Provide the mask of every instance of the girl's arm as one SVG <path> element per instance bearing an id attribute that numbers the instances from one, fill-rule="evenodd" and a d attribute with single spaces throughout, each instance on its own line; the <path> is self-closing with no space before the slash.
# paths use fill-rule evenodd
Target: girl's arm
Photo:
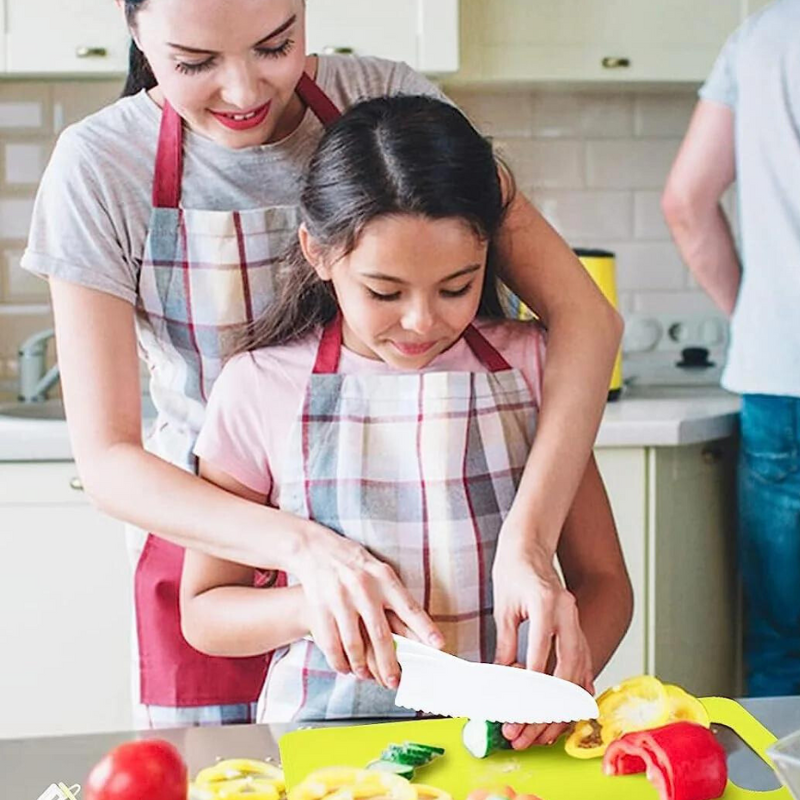
<path id="1" fill-rule="evenodd" d="M 441 647 L 441 633 L 388 566 L 375 559 L 364 548 L 322 526 L 239 497 L 149 454 L 142 446 L 139 370 L 132 305 L 112 295 L 53 278 L 49 279 L 54 311 L 59 365 L 73 451 L 87 494 L 99 509 L 182 546 L 200 550 L 219 559 L 262 568 L 275 568 L 296 575 L 306 591 L 315 638 L 332 667 L 341 671 L 363 669 L 366 663 L 361 627 L 365 629 L 385 680 L 399 673 L 385 611 L 392 610 L 422 640 Z"/>
<path id="2" fill-rule="evenodd" d="M 604 667 L 618 646 L 629 626 L 633 611 L 633 593 L 607 495 L 594 458 L 591 457 L 566 520 L 558 548 L 558 556 L 568 591 L 572 598 L 569 612 L 576 617 L 577 640 L 555 642 L 556 667 L 554 674 L 563 678 L 563 672 L 584 673 L 583 685 L 592 688 L 594 678 Z M 503 732 L 516 749 L 524 749 L 534 744 L 551 744 L 567 727 L 562 724 L 546 725 L 506 725 Z"/>
<path id="3" fill-rule="evenodd" d="M 515 501 L 501 531 L 499 554 L 508 563 L 521 560 L 530 566 L 531 579 L 525 592 L 508 598 L 505 613 L 518 617 L 498 633 L 497 661 L 510 664 L 516 657 L 518 622 L 527 617 L 530 622 L 527 667 L 542 670 L 546 667 L 552 633 L 568 642 L 577 638 L 578 631 L 560 629 L 558 623 L 570 601 L 551 565 L 564 523 L 585 470 L 605 406 L 614 359 L 620 343 L 622 325 L 620 316 L 606 301 L 572 251 L 521 193 L 515 194 L 499 242 L 499 261 L 507 269 L 502 279 L 537 313 L 548 330 L 548 350 L 543 379 L 542 405 L 535 439 Z"/>
<path id="4" fill-rule="evenodd" d="M 184 561 L 180 594 L 181 624 L 184 637 L 195 649 L 212 656 L 242 657 L 265 653 L 302 638 L 310 632 L 305 599 L 300 585 L 283 588 L 255 588 L 254 583 L 255 569 L 216 558 L 198 551 L 187 550 Z M 208 481 L 233 494 L 263 506 L 267 499 L 201 459 L 200 475 Z"/>

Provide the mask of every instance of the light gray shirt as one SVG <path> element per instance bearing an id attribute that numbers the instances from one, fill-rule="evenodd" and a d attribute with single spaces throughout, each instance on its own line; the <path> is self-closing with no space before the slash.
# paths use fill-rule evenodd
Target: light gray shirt
<path id="1" fill-rule="evenodd" d="M 24 269 L 103 291 L 136 304 L 138 279 L 151 210 L 151 193 L 161 111 L 145 92 L 120 100 L 66 129 L 61 135 L 40 184 L 34 208 L 28 244 L 21 263 Z M 231 150 L 189 130 L 185 132 L 182 204 L 186 209 L 239 210 L 298 203 L 303 174 L 322 132 L 322 125 L 309 110 L 297 130 L 278 143 Z M 316 81 L 341 111 L 360 100 L 388 94 L 424 94 L 442 97 L 437 88 L 407 65 L 375 58 L 356 58 L 349 56 L 320 56 Z"/>
<path id="2" fill-rule="evenodd" d="M 700 94 L 702 99 L 730 106 L 735 116 L 735 156 L 741 235 L 742 282 L 731 325 L 731 346 L 722 384 L 731 391 L 800 397 L 800 0 L 777 0 L 751 17 L 729 38 Z"/>

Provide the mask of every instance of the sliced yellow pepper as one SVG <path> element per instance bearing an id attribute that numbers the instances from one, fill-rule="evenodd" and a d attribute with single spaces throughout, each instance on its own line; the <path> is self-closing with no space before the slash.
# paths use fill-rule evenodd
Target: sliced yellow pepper
<path id="1" fill-rule="evenodd" d="M 385 798 L 389 800 L 417 800 L 417 793 L 406 779 L 389 773 L 359 769 L 351 767 L 330 767 L 313 772 L 289 792 L 287 800 L 345 800 L 366 800 L 370 798 Z"/>
<path id="2" fill-rule="evenodd" d="M 284 774 L 282 770 L 274 765 L 266 762 L 253 759 L 226 759 L 200 771 L 194 781 L 196 785 L 201 786 L 251 776 L 256 776 L 271 780 L 280 793 L 285 789 Z"/>
<path id="3" fill-rule="evenodd" d="M 414 783 L 412 786 L 416 792 L 417 796 L 420 800 L 426 800 L 430 798 L 433 800 L 452 800 L 452 797 L 445 791 L 436 787 L 425 784 Z"/>
<path id="4" fill-rule="evenodd" d="M 710 729 L 710 719 L 705 708 L 699 700 L 678 686 L 672 685 L 665 685 L 670 709 L 669 721 L 691 721 Z"/>
<path id="5" fill-rule="evenodd" d="M 608 743 L 627 733 L 655 728 L 669 722 L 670 705 L 665 687 L 659 680 L 651 676 L 645 675 L 624 681 L 603 693 L 597 700 L 599 712 L 598 720 L 602 729 L 602 740 Z"/>
<path id="6" fill-rule="evenodd" d="M 565 743 L 565 750 L 569 756 L 581 759 L 588 759 L 603 756 L 607 747 L 607 742 L 603 742 L 601 727 L 597 720 L 586 720 L 577 723 Z"/>

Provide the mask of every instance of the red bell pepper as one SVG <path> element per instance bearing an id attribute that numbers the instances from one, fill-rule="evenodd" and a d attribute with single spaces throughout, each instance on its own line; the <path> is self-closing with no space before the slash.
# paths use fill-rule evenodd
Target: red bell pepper
<path id="1" fill-rule="evenodd" d="M 655 729 L 627 734 L 609 744 L 603 760 L 603 770 L 606 775 L 625 775 L 644 772 L 659 793 L 660 800 L 714 800 L 724 793 L 727 782 L 727 766 L 725 753 L 711 731 L 696 723 L 680 721 Z"/>

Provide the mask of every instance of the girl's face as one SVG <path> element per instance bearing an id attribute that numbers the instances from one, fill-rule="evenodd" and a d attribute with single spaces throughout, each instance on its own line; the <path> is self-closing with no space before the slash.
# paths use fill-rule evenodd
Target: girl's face
<path id="1" fill-rule="evenodd" d="M 433 220 L 418 216 L 402 215 L 378 218 L 365 226 L 352 253 L 327 265 L 306 230 L 301 227 L 301 242 L 307 257 L 323 280 L 331 280 L 343 315 L 344 344 L 350 349 L 365 356 L 382 360 L 396 368 L 410 370 L 421 369 L 457 341 L 476 315 L 481 297 L 488 247 L 463 220 L 452 218 Z"/>
<path id="2" fill-rule="evenodd" d="M 302 106 L 293 91 L 305 66 L 305 5 L 303 0 L 149 0 L 136 15 L 134 34 L 152 69 L 158 84 L 152 95 L 160 103 L 165 97 L 193 130 L 226 147 L 241 148 L 276 140 L 287 134 L 302 116 Z"/>

